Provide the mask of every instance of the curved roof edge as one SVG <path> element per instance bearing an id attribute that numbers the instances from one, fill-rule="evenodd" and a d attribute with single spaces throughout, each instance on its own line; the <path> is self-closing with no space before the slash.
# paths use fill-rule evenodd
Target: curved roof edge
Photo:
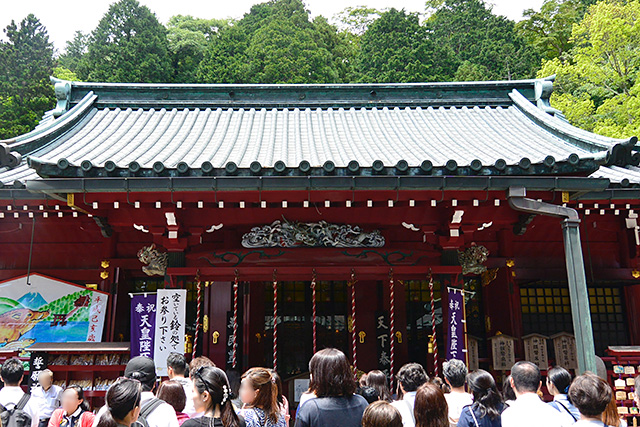
<path id="1" fill-rule="evenodd" d="M 619 139 L 602 136 L 576 127 L 563 120 L 548 113 L 532 103 L 521 93 L 517 89 L 513 89 L 509 95 L 515 105 L 526 115 L 532 120 L 552 133 L 566 141 L 592 152 L 596 153 L 609 150 L 616 145 L 620 145 L 634 147 L 638 139 L 636 136 L 624 139 Z"/>
<path id="2" fill-rule="evenodd" d="M 91 90 L 85 95 L 81 101 L 72 108 L 62 113 L 58 119 L 51 121 L 45 126 L 39 127 L 28 133 L 17 137 L 5 140 L 0 140 L 0 143 L 5 144 L 12 152 L 16 152 L 23 155 L 33 151 L 41 147 L 43 143 L 47 143 L 65 132 L 79 121 L 90 109 L 98 98 Z"/>

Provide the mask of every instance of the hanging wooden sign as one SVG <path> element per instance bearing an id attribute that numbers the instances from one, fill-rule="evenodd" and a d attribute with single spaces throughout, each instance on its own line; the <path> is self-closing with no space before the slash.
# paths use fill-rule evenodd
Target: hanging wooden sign
<path id="1" fill-rule="evenodd" d="M 469 366 L 468 367 L 469 371 L 474 371 L 479 369 L 479 352 L 478 350 L 479 342 L 478 338 L 468 335 L 467 337 Z"/>
<path id="2" fill-rule="evenodd" d="M 576 345 L 574 336 L 565 332 L 561 332 L 550 337 L 553 341 L 556 365 L 564 367 L 566 369 L 577 369 L 577 356 Z"/>
<path id="3" fill-rule="evenodd" d="M 548 337 L 538 334 L 530 334 L 522 337 L 525 354 L 525 359 L 537 365 L 540 370 L 547 370 L 549 365 L 548 361 L 547 342 Z"/>
<path id="4" fill-rule="evenodd" d="M 503 334 L 499 334 L 489 339 L 491 343 L 493 364 L 493 369 L 503 371 L 510 370 L 515 363 L 515 338 Z"/>

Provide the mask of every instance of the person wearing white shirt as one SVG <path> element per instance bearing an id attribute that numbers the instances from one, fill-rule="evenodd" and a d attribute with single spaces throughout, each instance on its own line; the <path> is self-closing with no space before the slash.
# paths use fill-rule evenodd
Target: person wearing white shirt
<path id="1" fill-rule="evenodd" d="M 172 352 L 167 358 L 167 372 L 169 379 L 179 382 L 182 386 L 185 392 L 186 397 L 186 401 L 184 409 L 182 412 L 186 414 L 191 418 L 195 416 L 197 412 L 196 412 L 193 399 L 193 382 L 188 378 L 184 378 L 187 370 L 187 364 L 186 359 L 183 354 Z"/>
<path id="2" fill-rule="evenodd" d="M 142 383 L 142 389 L 140 407 L 141 414 L 145 410 L 146 404 L 155 399 L 153 392 L 156 382 L 156 378 L 155 364 L 152 359 L 144 356 L 137 356 L 130 360 L 125 369 L 125 377 L 138 380 Z M 159 406 L 154 409 L 146 418 L 149 427 L 179 427 L 175 409 L 164 401 Z M 100 410 L 94 420 L 93 427 L 97 427 L 100 417 L 108 410 L 104 405 Z"/>
<path id="3" fill-rule="evenodd" d="M 401 367 L 397 374 L 397 377 L 399 390 L 402 395 L 402 399 L 391 403 L 400 412 L 403 423 L 403 427 L 415 427 L 415 420 L 414 411 L 416 391 L 422 385 L 428 381 L 428 377 L 424 369 L 420 364 L 414 363 L 409 363 Z"/>
<path id="4" fill-rule="evenodd" d="M 61 396 L 63 392 L 62 387 L 53 384 L 53 371 L 46 369 L 39 373 L 38 378 L 39 385 L 31 393 L 33 399 L 37 399 L 39 406 L 39 427 L 47 427 L 53 411 L 61 406 Z"/>
<path id="5" fill-rule="evenodd" d="M 21 361 L 15 357 L 4 361 L 0 370 L 0 378 L 5 385 L 0 391 L 0 404 L 6 409 L 11 409 L 15 407 L 25 394 L 20 385 L 24 375 L 24 369 Z M 31 427 L 38 427 L 40 418 L 37 399 L 30 398 L 23 409 L 25 413 L 31 417 Z"/>
<path id="6" fill-rule="evenodd" d="M 450 427 L 456 427 L 462 411 L 462 407 L 473 404 L 473 400 L 471 395 L 465 391 L 465 386 L 468 370 L 465 364 L 461 360 L 453 359 L 443 363 L 443 374 L 446 382 L 451 388 L 451 392 L 444 395 L 448 406 L 448 415 Z"/>
<path id="7" fill-rule="evenodd" d="M 558 411 L 541 400 L 537 393 L 541 385 L 541 376 L 539 368 L 533 363 L 526 361 L 521 361 L 512 366 L 510 384 L 516 395 L 516 401 L 503 412 L 501 417 L 502 427 L 536 427 L 540 426 L 549 427 L 568 427 L 566 420 Z"/>
<path id="8" fill-rule="evenodd" d="M 601 378 L 590 372 L 586 373 L 576 377 L 570 386 L 568 396 L 580 413 L 580 419 L 573 425 L 576 427 L 603 427 L 607 425 L 603 421 L 603 415 L 612 398 L 612 390 L 609 384 Z"/>
<path id="9" fill-rule="evenodd" d="M 553 397 L 553 401 L 548 403 L 566 417 L 570 417 L 569 422 L 572 424 L 576 422 L 580 419 L 580 414 L 576 407 L 569 401 L 567 394 L 572 381 L 572 376 L 567 370 L 559 366 L 551 368 L 547 373 L 547 378 L 546 383 L 548 391 Z"/>

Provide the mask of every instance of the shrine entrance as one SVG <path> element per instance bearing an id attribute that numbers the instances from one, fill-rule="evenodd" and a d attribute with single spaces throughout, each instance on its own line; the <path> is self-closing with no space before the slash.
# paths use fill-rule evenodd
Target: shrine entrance
<path id="1" fill-rule="evenodd" d="M 310 282 L 296 281 L 278 283 L 278 354 L 278 364 L 280 373 L 284 379 L 308 371 L 308 363 L 313 354 L 313 294 Z M 329 347 L 337 348 L 348 354 L 350 353 L 348 288 L 347 281 L 320 281 L 315 284 L 316 288 L 316 346 L 318 350 Z M 274 321 L 273 310 L 273 287 L 271 282 L 264 284 L 264 332 L 263 339 L 267 342 L 273 342 Z M 272 346 L 264 346 L 262 366 L 272 366 L 274 354 Z"/>

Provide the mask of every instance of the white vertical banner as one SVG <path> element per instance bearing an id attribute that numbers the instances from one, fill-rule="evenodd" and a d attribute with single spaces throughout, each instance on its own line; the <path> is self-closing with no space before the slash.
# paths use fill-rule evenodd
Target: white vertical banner
<path id="1" fill-rule="evenodd" d="M 185 337 L 186 303 L 187 291 L 184 289 L 159 289 L 157 293 L 155 334 L 154 357 L 158 376 L 167 376 L 166 360 L 169 354 L 173 352 L 184 354 L 185 348 Z"/>
<path id="2" fill-rule="evenodd" d="M 91 301 L 89 311 L 89 324 L 86 342 L 100 342 L 102 336 L 104 324 L 104 320 L 107 309 L 107 302 L 108 296 L 95 292 L 91 295 Z"/>

